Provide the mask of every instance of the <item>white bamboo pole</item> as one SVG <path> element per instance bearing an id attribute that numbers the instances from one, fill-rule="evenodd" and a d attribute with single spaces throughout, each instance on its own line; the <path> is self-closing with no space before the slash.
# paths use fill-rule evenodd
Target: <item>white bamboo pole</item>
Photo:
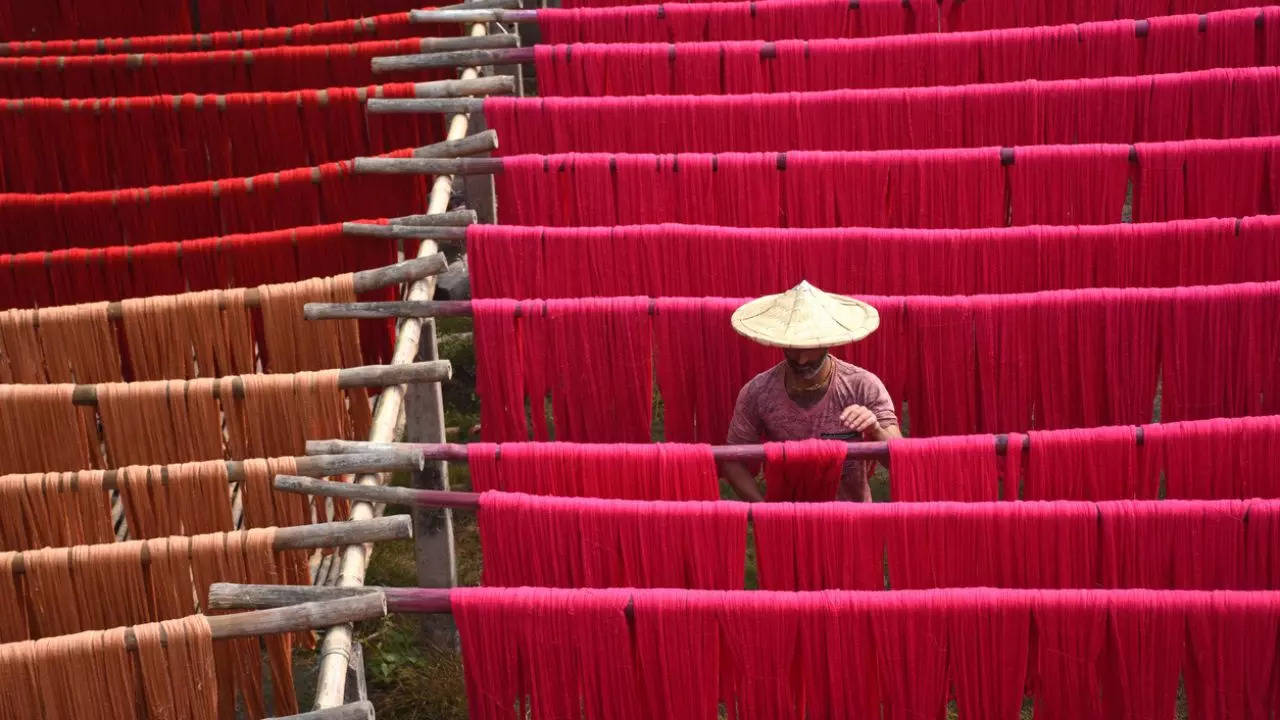
<path id="1" fill-rule="evenodd" d="M 325 636 L 320 649 L 320 662 L 314 708 L 318 710 L 340 706 L 344 703 L 348 664 L 353 640 L 352 625 L 334 626 Z M 376 442 L 390 442 L 396 440 L 396 426 L 401 415 L 406 386 L 392 386 L 384 389 L 378 399 L 369 440 Z M 342 588 L 363 586 L 370 548 L 362 544 L 343 548 L 337 585 Z M 399 325 L 392 364 L 413 362 L 417 354 L 422 332 L 422 319 L 408 318 Z M 437 176 L 429 197 L 427 214 L 447 212 L 453 184 L 453 176 Z M 413 283 L 404 296 L 404 300 L 430 300 L 434 295 L 436 279 L 432 276 Z M 468 135 L 469 116 L 457 113 L 449 119 L 446 140 L 456 140 Z M 374 517 L 374 506 L 361 501 L 351 507 L 351 520 L 362 520 Z M 419 257 L 431 256 L 439 251 L 438 243 L 425 238 L 420 244 Z M 383 477 L 376 474 L 363 474 L 355 477 L 355 482 L 368 485 L 383 484 Z M 477 37 L 486 35 L 486 25 L 478 23 L 470 26 L 469 35 Z M 478 67 L 463 70 L 459 79 L 470 80 L 479 77 Z"/>

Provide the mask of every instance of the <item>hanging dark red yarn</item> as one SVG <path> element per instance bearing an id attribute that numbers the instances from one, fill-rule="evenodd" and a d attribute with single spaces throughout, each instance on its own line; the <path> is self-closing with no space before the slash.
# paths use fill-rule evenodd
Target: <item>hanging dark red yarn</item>
<path id="1" fill-rule="evenodd" d="M 501 221 L 508 224 L 578 226 L 674 222 L 752 227 L 992 227 L 1017 224 L 1080 222 L 1096 224 L 1120 222 L 1133 149 L 1139 169 L 1134 180 L 1134 220 L 1146 222 L 1192 217 L 1228 217 L 1272 213 L 1280 183 L 1269 183 L 1277 137 L 1263 137 L 1124 145 L 1040 146 L 1016 149 L 1014 165 L 1003 166 L 999 148 L 857 152 L 815 152 L 654 155 L 601 154 L 517 155 L 504 158 L 503 171 L 495 177 L 502 203 Z M 885 187 L 885 202 L 866 193 L 815 193 L 813 189 L 850 187 Z M 1045 196 L 1037 192 L 1056 173 L 1058 191 Z M 1168 172 L 1174 161 L 1186 164 L 1185 172 Z"/>
<path id="2" fill-rule="evenodd" d="M 1078 500 L 1148 499 L 1159 497 L 1159 467 L 1153 463 L 1155 453 L 1151 447 L 1139 446 L 1136 439 L 1136 429 L 1130 426 L 1030 432 L 1029 436 L 1028 466 L 1024 477 L 1022 497 L 1027 500 L 1071 499 Z M 1209 434 L 1220 439 L 1226 435 L 1218 428 Z M 1231 492 L 1211 497 L 1244 497 Z"/>
<path id="3" fill-rule="evenodd" d="M 747 524 L 747 506 L 741 503 L 602 500 L 593 498 L 567 498 L 492 492 L 481 494 L 478 520 L 484 557 L 484 584 L 495 586 L 587 587 L 681 587 L 715 589 L 738 589 L 743 588 Z"/>
<path id="4" fill-rule="evenodd" d="M 244 28 L 203 33 L 166 34 L 108 37 L 85 39 L 12 41 L 0 45 L 5 53 L 12 56 L 31 56 L 94 55 L 132 52 L 143 53 L 187 52 L 209 50 L 252 49 L 285 45 L 291 46 L 342 43 L 434 35 L 432 25 L 410 24 L 408 12 L 401 11 L 348 19 L 265 28 Z M 130 27 L 125 32 L 137 32 L 138 28 Z"/>
<path id="5" fill-rule="evenodd" d="M 1147 464 L 1163 469 L 1166 497 L 1186 499 L 1237 497 L 1280 497 L 1280 474 L 1275 473 L 1271 460 L 1280 450 L 1280 417 L 1263 416 L 1143 425 L 1144 454 L 1148 456 Z"/>
<path id="6" fill-rule="evenodd" d="M 1280 132 L 1280 122 L 1265 111 L 1280 98 L 1280 69 L 1246 67 L 1167 74 L 1043 81 L 1037 80 L 948 86 L 735 95 L 657 95 L 622 97 L 488 97 L 484 105 L 486 121 L 505 140 L 500 153 L 509 154 L 584 152 L 667 153 L 915 149 L 1096 143 L 1124 143 L 1268 135 Z M 1024 183 L 1030 195 L 1042 195 L 1047 178 L 1037 180 L 1032 170 L 1077 162 L 1091 168 L 1097 159 L 1070 145 L 1060 155 L 1033 162 Z M 1104 184 L 1094 192 L 1123 195 L 1128 173 L 1121 171 L 1119 190 Z M 823 123 L 788 123 L 796 115 L 828 118 Z M 1071 223 L 1089 222 L 1065 212 Z M 1115 160 L 1127 170 L 1127 154 Z M 1029 224 L 1035 221 L 1015 218 L 1014 224 Z M 1043 117 L 1060 118 L 1048 125 Z"/>
<path id="7" fill-rule="evenodd" d="M 766 488 L 765 499 L 769 502 L 821 502 L 834 500 L 841 481 L 846 459 L 847 444 L 843 441 L 811 439 L 807 440 L 764 444 L 765 459 L 764 474 Z"/>
<path id="8" fill-rule="evenodd" d="M 851 88 L 942 86 L 1009 82 L 1027 79 L 1052 80 L 1181 72 L 1219 67 L 1255 66 L 1265 43 L 1254 25 L 1260 14 L 1265 25 L 1280 17 L 1280 11 L 1269 7 L 1207 13 L 1202 22 L 1199 14 L 1150 18 L 1146 35 L 1137 35 L 1133 19 L 961 33 L 921 34 L 868 39 L 779 40 L 772 44 L 706 35 L 717 42 L 679 42 L 674 48 L 642 31 L 635 42 L 535 46 L 539 96 L 664 95 L 798 92 Z"/>
<path id="9" fill-rule="evenodd" d="M 497 490 L 530 494 L 646 500 L 715 500 L 719 498 L 719 486 L 715 462 L 709 445 L 644 444 L 626 445 L 518 442 L 501 444 L 475 443 L 468 444 L 468 459 L 473 489 L 479 492 Z"/>
<path id="10" fill-rule="evenodd" d="M 335 0 L 325 3 L 317 3 L 310 0 L 281 0 L 270 3 L 210 3 L 198 5 L 177 5 L 161 0 L 115 0 L 91 5 L 56 3 L 15 4 L 0 11 L 0 37 L 38 39 L 120 37 L 174 33 L 229 31 L 360 17 L 401 11 L 417 6 L 402 0 Z M 348 20 L 337 24 L 353 24 L 355 20 Z"/>
<path id="11" fill-rule="evenodd" d="M 63 194 L 0 194 L 0 251 L 55 250 L 70 247 L 99 247 L 133 245 L 206 237 L 232 232 L 245 233 L 364 218 L 392 217 L 411 213 L 418 209 L 427 187 L 423 176 L 355 176 L 351 160 L 248 177 L 148 188 Z M 408 156 L 407 149 L 389 155 Z"/>
<path id="12" fill-rule="evenodd" d="M 38 138 L 39 142 L 0 144 L 0 166 L 5 168 L 0 187 L 4 192 L 61 192 L 168 185 L 218 178 L 244 176 L 371 155 L 429 144 L 444 138 L 440 118 L 365 114 L 364 97 L 406 98 L 415 96 L 412 83 L 364 87 L 332 87 L 320 90 L 212 95 L 159 95 L 63 101 L 51 98 L 0 100 L 0 136 Z M 69 161 L 51 164 L 39 148 L 59 146 Z M 136 142 L 151 143 L 156 151 L 138 156 Z"/>
<path id="13" fill-rule="evenodd" d="M 857 295 L 969 295 L 1094 287 L 1164 287 L 1219 284 L 1280 279 L 1280 216 L 1256 216 L 1239 219 L 1216 218 L 1159 223 L 924 230 L 858 228 L 786 229 L 664 224 L 608 227 L 538 227 L 478 224 L 467 227 L 467 253 L 473 297 L 518 299 L 626 295 L 746 297 L 778 292 L 800 276 L 829 291 Z M 682 257 L 682 263 L 670 264 L 669 257 Z"/>
<path id="14" fill-rule="evenodd" d="M 526 588 L 458 588 L 450 595 L 459 630 L 473 718 L 538 717 L 711 718 L 722 701 L 728 718 L 848 718 L 850 710 L 896 720 L 943 717 L 953 687 L 962 717 L 1017 718 L 1025 688 L 1039 717 L 1059 719 L 1089 717 L 1150 718 L 1172 716 L 1180 673 L 1185 674 L 1191 713 L 1205 718 L 1265 718 L 1273 706 L 1277 632 L 1274 593 L 964 589 L 883 593 L 793 593 L 650 590 L 562 590 Z"/>
<path id="15" fill-rule="evenodd" d="M 400 39 L 326 45 L 282 46 L 250 50 L 222 50 L 181 53 L 152 53 L 79 56 L 0 58 L 0 97 L 18 98 L 35 97 L 87 98 L 154 95 L 164 93 L 222 93 L 294 90 L 304 88 L 371 85 L 380 81 L 395 82 L 443 79 L 442 71 L 430 70 L 373 74 L 371 59 L 382 56 L 420 53 L 423 44 L 416 38 Z"/>

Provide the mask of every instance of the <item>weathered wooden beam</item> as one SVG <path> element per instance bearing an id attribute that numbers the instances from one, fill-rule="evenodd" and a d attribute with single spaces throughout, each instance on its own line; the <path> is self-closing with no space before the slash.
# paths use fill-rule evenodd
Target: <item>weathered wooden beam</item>
<path id="1" fill-rule="evenodd" d="M 287 716 L 278 716 L 267 720 L 375 720 L 374 707 L 367 699 L 335 707 Z"/>
<path id="2" fill-rule="evenodd" d="M 304 476 L 323 477 L 356 473 L 409 472 L 421 469 L 424 461 L 422 454 L 407 448 L 392 448 L 380 451 L 345 454 L 341 453 L 327 454 L 313 454 L 294 458 L 297 473 Z M 245 480 L 245 461 L 226 461 L 228 482 L 239 483 Z M 118 489 L 120 469 L 102 471 L 102 488 L 109 491 Z M 160 466 L 160 481 L 168 483 L 169 479 L 168 466 Z M 80 472 L 70 473 L 71 483 L 77 483 Z M 96 471 L 82 471 L 87 475 Z"/>
<path id="3" fill-rule="evenodd" d="M 472 312 L 470 301 L 389 301 L 383 302 L 327 303 L 305 303 L 303 311 L 304 317 L 311 320 L 326 319 L 361 318 L 410 318 L 470 316 Z"/>
<path id="4" fill-rule="evenodd" d="M 388 220 L 389 224 L 398 225 L 431 226 L 464 226 L 477 223 L 477 213 L 470 209 L 458 209 L 448 212 L 417 214 L 394 217 Z"/>
<path id="5" fill-rule="evenodd" d="M 406 505 L 412 507 L 475 509 L 479 507 L 479 493 L 402 487 L 358 485 L 297 476 L 277 475 L 272 483 L 275 489 L 283 492 L 334 497 L 378 503 Z"/>
<path id="6" fill-rule="evenodd" d="M 452 175 L 494 174 L 503 171 L 503 158 L 412 158 L 415 174 Z M 377 158 L 355 158 L 355 173 L 372 173 L 387 172 L 387 168 L 398 167 L 396 161 L 404 162 L 411 159 Z"/>
<path id="7" fill-rule="evenodd" d="M 276 551 L 336 547 L 412 538 L 412 519 L 406 515 L 396 515 L 361 521 L 342 521 L 276 528 L 273 547 Z M 25 564 L 23 552 L 15 552 L 12 561 L 12 572 L 16 574 L 25 573 Z M 151 561 L 144 551 L 140 561 L 145 565 Z"/>
<path id="8" fill-rule="evenodd" d="M 291 586 L 227 583 L 213 583 L 210 588 L 210 605 L 215 609 L 258 609 L 294 606 L 300 602 L 332 602 L 370 595 L 383 595 L 389 612 L 404 613 L 450 613 L 450 589 L 389 587 L 385 586 L 363 586 L 352 588 L 317 586 Z"/>
<path id="9" fill-rule="evenodd" d="M 397 225 L 388 225 L 344 223 L 344 234 L 372 237 L 391 238 L 446 240 L 455 242 L 465 240 L 467 231 L 465 227 L 448 227 Z"/>
<path id="10" fill-rule="evenodd" d="M 470 0 L 472 1 L 442 6 L 434 9 L 439 10 L 465 10 L 488 9 L 515 9 L 521 7 L 521 0 Z"/>
<path id="11" fill-rule="evenodd" d="M 449 98 L 412 98 L 370 99 L 366 104 L 366 109 L 369 113 L 378 114 L 423 113 L 470 113 L 483 112 L 485 98 L 457 97 Z"/>
<path id="12" fill-rule="evenodd" d="M 424 382 L 441 382 L 451 378 L 451 364 L 447 360 L 434 362 L 369 366 L 341 369 L 338 374 L 339 388 L 378 387 Z M 96 405 L 98 401 L 97 385 L 78 385 L 73 389 L 72 402 L 77 405 Z M 232 383 L 232 392 L 234 397 L 243 397 L 244 389 L 243 383 L 237 376 Z M 213 393 L 219 392 L 216 383 Z"/>
<path id="13" fill-rule="evenodd" d="M 213 639 L 256 636 L 322 628 L 385 616 L 387 611 L 386 598 L 380 593 L 370 593 L 359 596 L 334 600 L 308 603 L 244 613 L 212 616 L 207 618 L 213 632 Z"/>
<path id="14" fill-rule="evenodd" d="M 509 75 L 493 75 L 470 79 L 450 79 L 416 83 L 414 87 L 414 95 L 418 98 L 431 98 L 500 95 L 515 94 L 516 85 L 515 78 Z"/>
<path id="15" fill-rule="evenodd" d="M 456 9 L 411 10 L 409 18 L 411 23 L 537 23 L 537 10 L 505 9 L 480 9 L 458 8 Z"/>
<path id="16" fill-rule="evenodd" d="M 482 132 L 456 139 L 442 141 L 413 149 L 413 158 L 448 158 L 475 155 L 490 152 L 498 147 L 498 138 L 495 130 L 487 130 Z M 400 160 L 404 158 L 387 158 L 371 157 L 367 160 L 385 159 Z"/>
<path id="17" fill-rule="evenodd" d="M 491 65 L 509 65 L 534 62 L 534 49 L 530 47 L 491 48 L 489 49 L 461 50 L 405 55 L 376 57 L 372 59 L 374 72 L 383 72 Z"/>
<path id="18" fill-rule="evenodd" d="M 519 46 L 519 37 L 513 34 L 487 34 L 482 36 L 454 36 L 421 38 L 420 43 L 420 52 L 425 53 L 465 50 L 507 48 Z M 379 68 L 375 66 L 373 71 L 377 72 Z"/>
<path id="19" fill-rule="evenodd" d="M 213 609 L 265 609 L 290 606 L 308 602 L 328 602 L 367 595 L 384 595 L 389 612 L 416 613 L 449 613 L 449 589 L 404 588 L 380 586 L 365 586 L 348 588 L 321 586 L 288 586 L 255 584 L 215 583 L 210 586 L 210 604 Z"/>

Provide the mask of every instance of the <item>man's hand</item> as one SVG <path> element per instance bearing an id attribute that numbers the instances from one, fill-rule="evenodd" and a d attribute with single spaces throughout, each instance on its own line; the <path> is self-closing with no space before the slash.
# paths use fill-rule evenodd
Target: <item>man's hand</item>
<path id="1" fill-rule="evenodd" d="M 840 416 L 841 423 L 847 428 L 856 432 L 863 432 L 870 431 L 877 436 L 880 429 L 878 421 L 874 413 L 864 406 L 854 404 L 847 407 L 843 410 Z"/>

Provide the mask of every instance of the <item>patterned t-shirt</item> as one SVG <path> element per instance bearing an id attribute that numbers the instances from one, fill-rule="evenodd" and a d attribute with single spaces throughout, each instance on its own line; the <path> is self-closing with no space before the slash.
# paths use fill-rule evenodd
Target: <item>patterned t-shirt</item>
<path id="1" fill-rule="evenodd" d="M 840 413 L 850 405 L 862 405 L 874 413 L 880 425 L 898 425 L 898 420 L 889 393 L 879 378 L 870 372 L 832 356 L 833 373 L 825 395 L 810 407 L 799 406 L 787 393 L 785 385 L 785 361 L 757 375 L 742 388 L 737 399 L 727 438 L 728 444 L 746 444 L 768 441 L 798 440 L 819 437 L 823 434 L 848 432 L 840 420 Z M 870 500 L 867 476 L 875 464 L 850 459 L 845 465 L 843 481 L 838 495 L 839 499 Z"/>

